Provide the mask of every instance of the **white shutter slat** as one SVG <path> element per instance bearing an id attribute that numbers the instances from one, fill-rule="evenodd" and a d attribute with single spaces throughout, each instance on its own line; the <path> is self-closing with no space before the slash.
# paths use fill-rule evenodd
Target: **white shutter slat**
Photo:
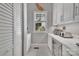
<path id="1" fill-rule="evenodd" d="M 13 28 L 13 24 L 14 20 L 13 19 L 13 4 L 9 3 L 0 3 L 0 56 L 7 56 L 11 55 L 9 56 L 13 55 L 13 31 L 14 33 Z"/>

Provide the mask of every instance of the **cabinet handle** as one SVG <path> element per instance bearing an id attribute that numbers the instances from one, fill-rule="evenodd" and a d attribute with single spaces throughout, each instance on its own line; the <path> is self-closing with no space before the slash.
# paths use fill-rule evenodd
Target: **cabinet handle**
<path id="1" fill-rule="evenodd" d="M 62 22 L 64 18 L 63 17 L 65 16 L 61 16 L 61 20 Z"/>

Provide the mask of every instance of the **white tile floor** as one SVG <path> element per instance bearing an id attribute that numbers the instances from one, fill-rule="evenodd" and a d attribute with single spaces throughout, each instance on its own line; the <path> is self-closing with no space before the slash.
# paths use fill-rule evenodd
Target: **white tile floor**
<path id="1" fill-rule="evenodd" d="M 27 56 L 51 56 L 52 55 L 49 49 L 47 44 L 33 44 L 26 55 Z M 39 49 L 34 49 L 34 47 L 37 47 L 38 45 Z"/>

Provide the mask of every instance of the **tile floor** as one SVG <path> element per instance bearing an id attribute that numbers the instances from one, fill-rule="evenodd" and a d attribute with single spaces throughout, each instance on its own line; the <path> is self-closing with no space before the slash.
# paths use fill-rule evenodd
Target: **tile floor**
<path id="1" fill-rule="evenodd" d="M 52 55 L 49 49 L 47 44 L 32 44 L 31 47 L 26 55 L 27 56 L 52 56 Z M 40 49 L 34 49 L 34 47 L 38 47 Z"/>

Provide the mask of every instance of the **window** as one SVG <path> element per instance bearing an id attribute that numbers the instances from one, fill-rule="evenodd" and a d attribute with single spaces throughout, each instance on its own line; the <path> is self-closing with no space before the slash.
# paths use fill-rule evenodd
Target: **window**
<path id="1" fill-rule="evenodd" d="M 47 24 L 47 12 L 45 11 L 41 12 L 34 12 L 34 31 L 37 32 L 42 32 L 46 31 L 47 26 L 46 28 Z"/>

